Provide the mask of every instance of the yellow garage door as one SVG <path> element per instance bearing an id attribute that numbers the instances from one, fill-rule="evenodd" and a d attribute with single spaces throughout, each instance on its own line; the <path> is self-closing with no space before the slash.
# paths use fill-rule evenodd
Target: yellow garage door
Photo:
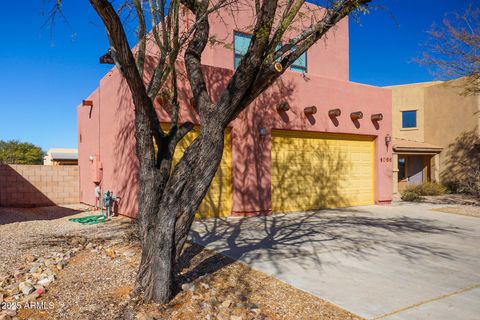
<path id="1" fill-rule="evenodd" d="M 207 193 L 198 210 L 196 217 L 198 218 L 221 217 L 225 217 L 231 215 L 232 205 L 232 189 L 231 166 L 231 134 L 229 129 L 225 134 L 224 150 L 220 165 Z M 177 147 L 174 156 L 174 165 L 178 162 L 186 149 L 199 134 L 199 128 L 197 128 L 187 134 L 181 141 Z M 168 126 L 161 125 L 167 130 Z"/>
<path id="2" fill-rule="evenodd" d="M 272 163 L 271 178 L 272 208 L 274 212 L 289 212 L 323 208 L 341 207 L 374 204 L 374 143 L 372 137 L 352 135 L 329 134 L 293 131 L 280 131 L 274 130 L 272 134 Z"/>

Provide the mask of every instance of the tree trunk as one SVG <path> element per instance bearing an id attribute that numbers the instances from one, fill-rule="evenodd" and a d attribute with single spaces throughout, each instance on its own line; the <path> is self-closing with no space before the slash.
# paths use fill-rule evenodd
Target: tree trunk
<path id="1" fill-rule="evenodd" d="M 140 223 L 142 246 L 142 256 L 137 281 L 137 285 L 143 290 L 145 302 L 167 303 L 171 299 L 174 289 L 174 266 L 186 240 L 196 212 L 207 191 L 220 163 L 223 151 L 224 135 L 224 128 L 202 128 L 200 135 L 186 150 L 181 160 L 174 169 L 161 195 L 155 188 L 155 184 L 149 183 L 149 179 L 141 180 L 141 196 L 140 211 L 143 217 Z M 151 197 L 154 193 L 158 197 Z"/>

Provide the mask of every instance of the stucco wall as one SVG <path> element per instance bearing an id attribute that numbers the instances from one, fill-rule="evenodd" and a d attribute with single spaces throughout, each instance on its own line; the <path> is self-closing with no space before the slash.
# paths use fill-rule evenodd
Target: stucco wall
<path id="1" fill-rule="evenodd" d="M 474 132 L 479 133 L 480 113 L 480 97 L 476 96 L 461 96 L 463 79 L 456 80 L 438 84 L 425 88 L 425 116 L 427 120 L 425 123 L 425 141 L 445 148 L 440 154 L 440 170 L 442 171 L 449 167 L 449 154 L 452 144 L 465 133 Z"/>
<path id="2" fill-rule="evenodd" d="M 391 201 L 392 162 L 379 160 L 391 157 L 391 149 L 385 145 L 385 137 L 387 133 L 391 134 L 391 97 L 390 90 L 348 82 L 312 76 L 306 79 L 300 74 L 288 73 L 261 96 L 231 124 L 232 134 L 232 154 L 233 214 L 255 214 L 271 212 L 270 187 L 271 147 L 271 130 L 276 129 L 301 130 L 369 135 L 375 137 L 375 202 L 387 202 Z M 81 164 L 81 202 L 92 204 L 95 186 L 91 173 L 94 169 L 94 162 L 88 160 L 89 156 L 97 153 L 102 163 L 103 170 L 101 186 L 105 190 L 113 190 L 114 194 L 121 197 L 119 204 L 119 212 L 125 215 L 134 216 L 136 212 L 138 185 L 138 163 L 135 156 L 134 136 L 133 107 L 130 94 L 127 87 L 117 71 L 113 70 L 101 81 L 99 89 L 90 98 L 95 101 L 92 113 L 89 107 L 78 106 L 79 130 L 84 136 L 79 144 L 79 160 Z M 223 89 L 233 71 L 219 68 L 204 67 L 209 87 L 214 97 Z M 180 121 L 191 121 L 198 124 L 198 114 L 189 104 L 189 90 L 187 82 L 181 82 L 180 87 L 181 108 Z M 303 112 L 304 107 L 316 105 L 319 112 L 308 119 Z M 279 114 L 274 107 L 281 102 L 288 102 L 291 108 L 288 112 Z M 328 118 L 328 109 L 340 108 L 343 114 L 335 120 Z M 355 124 L 350 118 L 350 112 L 363 111 L 364 118 Z M 385 119 L 377 124 L 372 123 L 370 116 L 374 113 L 383 113 Z M 169 118 L 164 110 L 157 106 L 157 110 L 162 121 Z M 260 128 L 265 128 L 267 133 L 266 137 L 260 137 L 259 132 Z M 100 132 L 100 138 L 93 136 Z"/>
<path id="3" fill-rule="evenodd" d="M 393 137 L 398 138 L 422 142 L 425 142 L 425 113 L 424 109 L 425 103 L 425 88 L 432 86 L 440 82 L 426 82 L 424 83 L 419 83 L 385 87 L 392 90 L 392 123 Z M 411 110 L 417 110 L 417 128 L 402 128 L 402 111 L 408 111 Z"/>
<path id="4" fill-rule="evenodd" d="M 320 132 L 331 132 L 369 135 L 375 137 L 375 201 L 388 203 L 391 199 L 391 149 L 385 145 L 385 134 L 391 134 L 391 90 L 348 82 L 349 56 L 348 19 L 345 18 L 320 41 L 307 51 L 308 72 L 305 78 L 302 74 L 287 70 L 280 80 L 251 104 L 230 126 L 232 137 L 232 160 L 233 214 L 250 214 L 267 213 L 271 211 L 270 191 L 271 143 L 271 129 L 306 130 Z M 88 99 L 94 102 L 93 108 L 78 106 L 78 127 L 83 140 L 79 142 L 79 152 L 81 201 L 90 204 L 94 202 L 94 192 L 95 184 L 92 177 L 101 175 L 101 186 L 103 190 L 112 190 L 119 198 L 119 213 L 133 217 L 136 213 L 138 197 L 138 162 L 135 156 L 134 111 L 130 91 L 114 67 L 100 82 L 100 86 Z M 220 42 L 216 45 L 208 44 L 202 56 L 206 82 L 214 102 L 233 74 L 234 55 L 232 43 L 234 31 L 248 32 L 252 23 L 251 8 L 242 8 L 235 12 L 221 12 L 222 20 L 216 15 L 210 15 L 211 33 Z M 198 114 L 190 104 L 190 86 L 179 71 L 180 122 L 191 121 L 198 124 Z M 310 23 L 311 13 L 322 14 L 322 9 L 308 3 L 303 22 Z M 280 115 L 274 107 L 281 102 L 288 102 L 292 110 Z M 304 107 L 317 105 L 318 113 L 308 119 L 303 112 Z M 343 114 L 337 119 L 333 120 L 328 117 L 328 109 L 340 108 Z M 362 111 L 365 118 L 355 123 L 348 116 L 352 111 Z M 157 111 L 162 122 L 168 122 L 168 115 L 156 101 Z M 372 123 L 370 116 L 374 113 L 383 113 L 385 119 L 377 124 Z M 259 128 L 266 128 L 266 137 L 260 137 Z M 188 27 L 188 15 L 183 17 L 183 28 Z M 180 57 L 177 69 L 184 70 Z M 154 53 L 156 49 L 152 45 L 147 52 Z M 301 28 L 302 20 L 295 23 Z"/>
<path id="5" fill-rule="evenodd" d="M 0 165 L 0 207 L 20 207 L 49 206 L 63 204 L 71 204 L 79 202 L 79 173 L 78 166 L 53 166 L 31 165 Z"/>
<path id="6" fill-rule="evenodd" d="M 237 2 L 238 7 L 236 10 L 226 9 L 220 10 L 219 14 L 213 14 L 209 16 L 211 33 L 219 43 L 215 45 L 208 44 L 202 56 L 202 64 L 229 69 L 233 69 L 234 65 L 234 56 L 233 49 L 234 31 L 243 32 L 249 34 L 252 29 L 252 7 L 246 5 L 246 2 Z M 307 50 L 307 58 L 308 74 L 334 79 L 347 81 L 349 78 L 349 40 L 348 17 L 346 17 L 327 33 L 325 37 Z M 302 13 L 299 17 L 287 31 L 283 41 L 285 41 L 298 34 L 299 30 L 305 29 L 310 24 L 312 19 L 316 19 L 324 14 L 324 10 L 313 4 L 306 3 L 302 9 Z M 312 18 L 312 16 L 317 16 L 317 18 Z"/>

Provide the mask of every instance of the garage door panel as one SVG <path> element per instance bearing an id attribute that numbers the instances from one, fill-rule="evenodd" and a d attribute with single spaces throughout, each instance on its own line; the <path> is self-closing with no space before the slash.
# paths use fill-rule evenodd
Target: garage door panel
<path id="1" fill-rule="evenodd" d="M 273 211 L 296 211 L 327 207 L 336 207 L 373 204 L 373 141 L 371 137 L 314 133 L 293 131 L 280 131 L 274 130 L 272 137 L 272 170 L 271 175 L 272 203 Z"/>

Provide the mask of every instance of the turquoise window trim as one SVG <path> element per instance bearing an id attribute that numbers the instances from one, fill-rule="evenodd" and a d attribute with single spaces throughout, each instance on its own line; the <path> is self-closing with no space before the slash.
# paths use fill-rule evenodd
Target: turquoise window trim
<path id="1" fill-rule="evenodd" d="M 238 32 L 234 32 L 234 68 L 236 69 L 239 65 L 241 61 L 241 60 L 246 53 L 250 44 L 250 43 L 252 36 L 244 33 Z"/>

